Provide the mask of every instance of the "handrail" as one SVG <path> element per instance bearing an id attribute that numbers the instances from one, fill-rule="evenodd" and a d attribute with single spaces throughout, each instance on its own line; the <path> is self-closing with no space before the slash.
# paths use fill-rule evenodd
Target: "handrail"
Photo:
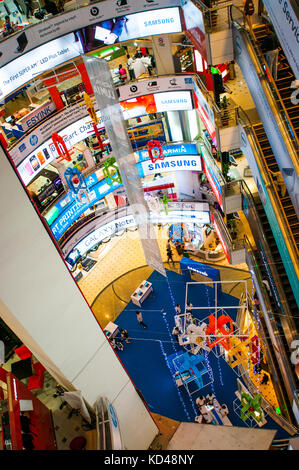
<path id="1" fill-rule="evenodd" d="M 287 111 L 278 91 L 270 70 L 252 29 L 248 22 L 247 18 L 245 16 L 245 24 L 248 23 L 248 30 L 233 17 L 233 11 L 234 9 L 241 13 L 244 17 L 244 13 L 237 7 L 231 4 L 231 18 L 247 36 L 253 48 L 256 61 L 259 69 L 258 72 L 260 78 L 264 78 L 267 89 L 272 100 L 271 107 L 273 107 L 279 118 L 279 125 L 283 130 L 288 142 L 285 142 L 288 147 L 288 151 L 298 177 L 299 175 L 299 163 L 297 158 L 299 146 L 299 140 L 296 134 L 296 132 L 290 119 Z M 289 125 L 294 135 L 295 145 L 293 143 L 293 138 L 290 134 Z M 285 114 L 285 119 L 284 118 L 281 113 L 281 109 L 279 109 L 278 102 Z M 286 119 L 288 126 L 284 123 Z M 272 83 L 269 79 L 270 76 L 272 79 Z"/>
<path id="2" fill-rule="evenodd" d="M 262 283 L 262 278 L 254 252 L 254 250 L 246 234 L 244 237 L 248 255 L 250 255 L 252 259 L 252 268 L 255 272 L 259 287 L 263 297 L 263 302 L 260 302 L 263 308 L 263 303 L 266 311 L 262 308 L 263 314 L 272 342 L 277 343 L 276 347 L 279 351 L 279 358 L 283 365 L 285 372 L 282 376 L 285 375 L 289 382 L 289 386 L 291 387 L 289 395 L 289 401 L 295 397 L 293 392 L 296 388 L 296 384 L 293 378 L 293 373 L 290 367 L 285 348 L 280 336 L 271 307 L 268 295 Z M 267 345 L 268 343 L 263 327 L 262 326 L 263 339 Z M 288 427 L 292 427 L 293 433 L 299 432 L 294 430 L 295 428 L 287 422 Z M 274 412 L 275 419 L 279 419 L 282 417 L 278 417 Z M 279 388 L 279 394 L 283 399 L 283 393 L 281 396 L 280 386 Z M 269 351 L 268 346 L 266 351 Z M 270 408 L 272 409 L 271 405 L 269 404 Z M 269 403 L 265 400 L 266 403 Z"/>
<path id="3" fill-rule="evenodd" d="M 261 172 L 268 192 L 272 197 L 275 202 L 274 207 L 275 212 L 278 212 L 279 216 L 283 222 L 282 231 L 287 231 L 286 240 L 290 253 L 293 253 L 295 249 L 294 257 L 297 262 L 295 261 L 295 266 L 299 266 L 299 260 L 298 258 L 299 254 L 296 243 L 287 218 L 286 217 L 285 213 L 273 181 L 272 177 L 268 171 L 263 158 L 260 158 L 260 161 L 257 160 L 257 164 L 262 171 Z M 251 135 L 257 148 L 258 155 L 263 155 L 261 147 L 255 136 L 250 118 L 240 105 L 236 110 L 237 115 L 240 122 L 245 124 Z M 245 123 L 243 119 L 242 120 L 241 114 L 245 117 Z M 292 244 L 288 243 L 290 238 L 292 240 Z"/>

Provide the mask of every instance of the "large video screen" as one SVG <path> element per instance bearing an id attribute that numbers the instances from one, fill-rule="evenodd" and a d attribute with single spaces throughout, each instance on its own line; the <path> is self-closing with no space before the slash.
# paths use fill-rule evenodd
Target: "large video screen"
<path id="1" fill-rule="evenodd" d="M 125 120 L 148 114 L 159 112 L 163 112 L 183 110 L 189 110 L 193 109 L 193 105 L 190 91 L 177 91 L 173 92 L 163 92 L 146 95 L 132 99 L 123 101 L 120 104 L 122 108 Z"/>
<path id="2" fill-rule="evenodd" d="M 96 24 L 85 27 L 77 31 L 76 33 L 81 42 L 84 52 L 89 52 L 103 46 L 138 38 L 161 34 L 177 33 L 182 31 L 179 8 L 175 7 L 142 12 L 124 16 L 121 16 L 100 22 Z"/>

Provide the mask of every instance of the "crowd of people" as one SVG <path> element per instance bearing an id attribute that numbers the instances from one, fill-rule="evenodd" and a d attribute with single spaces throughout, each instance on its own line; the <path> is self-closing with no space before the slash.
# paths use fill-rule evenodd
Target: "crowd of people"
<path id="1" fill-rule="evenodd" d="M 119 65 L 119 77 L 122 83 L 124 83 L 128 80 L 136 80 L 136 77 L 134 67 L 140 61 L 145 68 L 148 75 L 152 75 L 156 65 L 155 62 L 154 56 L 150 54 L 143 54 L 139 51 L 134 55 L 130 56 L 130 54 L 127 54 L 127 58 L 126 67 L 122 64 Z M 128 78 L 127 70 L 130 73 Z"/>

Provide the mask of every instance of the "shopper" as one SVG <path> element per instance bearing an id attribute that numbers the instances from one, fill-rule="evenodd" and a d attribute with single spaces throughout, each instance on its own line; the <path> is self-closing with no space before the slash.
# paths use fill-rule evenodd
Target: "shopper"
<path id="1" fill-rule="evenodd" d="M 270 24 L 266 31 L 266 36 L 262 44 L 263 49 L 266 51 L 265 56 L 266 61 L 271 73 L 274 80 L 277 80 L 278 61 L 279 51 L 279 43 L 275 34 Z"/>
<path id="2" fill-rule="evenodd" d="M 59 13 L 59 11 L 55 2 L 51 0 L 45 0 L 44 7 L 44 8 L 48 14 L 51 14 L 55 15 Z"/>
<path id="3" fill-rule="evenodd" d="M 21 5 L 17 0 L 13 0 L 13 2 L 17 8 L 20 14 L 24 14 L 24 13 L 23 9 Z"/>
<path id="4" fill-rule="evenodd" d="M 32 15 L 33 17 L 33 13 L 32 0 L 24 0 L 25 5 L 26 9 L 26 18 L 29 19 Z"/>
<path id="5" fill-rule="evenodd" d="M 10 22 L 10 18 L 7 14 L 5 17 L 5 21 L 4 25 L 6 33 L 11 34 L 14 32 L 11 21 Z"/>
<path id="6" fill-rule="evenodd" d="M 170 261 L 174 264 L 172 250 L 170 245 L 168 242 L 166 250 L 167 252 L 167 262 L 170 263 Z"/>
<path id="7" fill-rule="evenodd" d="M 140 311 L 136 311 L 137 319 L 138 323 L 144 327 L 145 328 L 147 328 L 147 326 L 143 321 L 142 313 Z"/>
<path id="8" fill-rule="evenodd" d="M 286 191 L 286 186 L 284 180 L 280 171 L 274 172 L 269 169 L 270 172 L 272 176 L 273 176 L 277 179 L 273 180 L 273 181 L 280 196 L 280 197 L 284 198 L 286 195 L 287 189 Z"/>
<path id="9" fill-rule="evenodd" d="M 119 66 L 119 76 L 122 83 L 125 83 L 127 79 L 127 72 L 126 70 L 122 65 L 121 63 Z"/>
<path id="10" fill-rule="evenodd" d="M 141 60 L 143 64 L 147 70 L 149 75 L 152 75 L 152 65 L 151 65 L 152 63 L 150 57 L 147 55 L 143 56 L 142 56 Z"/>
<path id="11" fill-rule="evenodd" d="M 263 385 L 267 385 L 269 381 L 269 376 L 265 374 L 264 374 L 262 378 L 261 384 Z"/>
<path id="12" fill-rule="evenodd" d="M 249 23 L 250 28 L 252 31 L 252 17 L 255 11 L 253 0 L 243 0 L 244 13 L 246 16 Z"/>
<path id="13" fill-rule="evenodd" d="M 136 80 L 135 72 L 133 66 L 135 62 L 134 58 L 130 57 L 129 53 L 127 56 L 128 61 L 127 62 L 127 67 L 129 72 L 130 80 Z"/>
<path id="14" fill-rule="evenodd" d="M 176 326 L 173 328 L 172 335 L 175 336 L 177 342 L 179 342 L 179 336 L 180 332 L 178 327 Z"/>
<path id="15" fill-rule="evenodd" d="M 120 329 L 121 333 L 121 338 L 125 340 L 126 343 L 130 343 L 132 341 L 129 341 L 129 335 L 127 331 L 127 330 L 124 329 Z"/>
<path id="16" fill-rule="evenodd" d="M 213 400 L 215 397 L 216 396 L 212 393 L 208 393 L 206 396 L 207 403 L 210 405 L 213 405 Z"/>
<path id="17" fill-rule="evenodd" d="M 188 301 L 186 309 L 186 313 L 188 313 L 192 314 L 192 309 L 193 305 L 190 301 L 189 303 Z"/>
<path id="18" fill-rule="evenodd" d="M 199 408 L 204 405 L 206 404 L 206 400 L 204 396 L 199 396 L 196 400 L 196 404 Z"/>
<path id="19" fill-rule="evenodd" d="M 178 303 L 175 307 L 176 314 L 179 315 L 181 314 L 181 308 L 179 304 Z"/>

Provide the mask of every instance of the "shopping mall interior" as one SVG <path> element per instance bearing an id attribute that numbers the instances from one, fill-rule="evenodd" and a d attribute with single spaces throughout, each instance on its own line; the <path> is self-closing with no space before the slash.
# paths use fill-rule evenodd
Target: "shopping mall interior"
<path id="1" fill-rule="evenodd" d="M 0 450 L 174 450 L 295 450 L 299 448 L 299 262 L 299 68 L 298 35 L 299 3 L 295 0 L 143 0 L 101 0 L 3 0 L 0 4 L 0 225 Z"/>

